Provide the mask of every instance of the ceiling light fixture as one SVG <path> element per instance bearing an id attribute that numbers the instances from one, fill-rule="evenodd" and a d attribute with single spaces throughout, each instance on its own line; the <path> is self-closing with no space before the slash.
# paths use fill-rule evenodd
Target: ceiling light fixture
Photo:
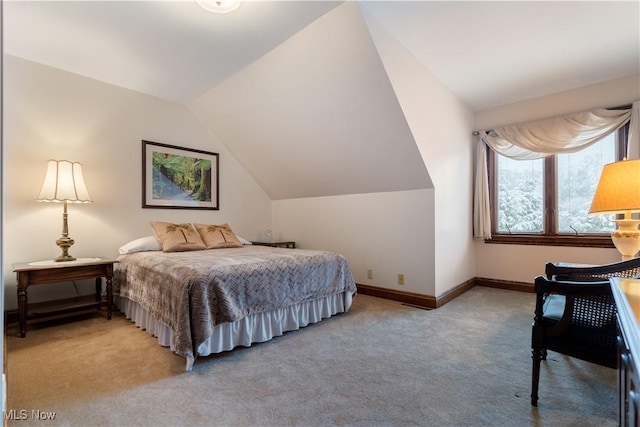
<path id="1" fill-rule="evenodd" d="M 208 11 L 219 13 L 227 13 L 237 9 L 240 5 L 241 0 L 196 0 L 197 3 L 203 8 Z"/>

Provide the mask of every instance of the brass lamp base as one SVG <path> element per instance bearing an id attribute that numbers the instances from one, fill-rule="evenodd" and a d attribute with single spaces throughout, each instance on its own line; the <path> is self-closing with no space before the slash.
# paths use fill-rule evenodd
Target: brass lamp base
<path id="1" fill-rule="evenodd" d="M 55 259 L 56 262 L 60 262 L 73 261 L 77 259 L 69 255 L 68 251 L 70 247 L 74 244 L 74 240 L 69 237 L 68 232 L 68 223 L 67 202 L 68 201 L 64 200 L 63 215 L 63 219 L 62 236 L 55 243 L 62 249 L 62 253 L 59 257 Z"/>
<path id="2" fill-rule="evenodd" d="M 62 253 L 59 257 L 55 259 L 56 262 L 60 262 L 73 261 L 77 259 L 68 253 L 69 248 L 74 244 L 74 240 L 67 236 L 63 236 L 56 241 L 56 244 L 62 249 Z"/>

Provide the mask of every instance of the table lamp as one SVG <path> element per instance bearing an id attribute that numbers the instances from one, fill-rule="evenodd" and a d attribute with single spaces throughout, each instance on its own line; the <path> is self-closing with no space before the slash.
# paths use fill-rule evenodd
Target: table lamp
<path id="1" fill-rule="evenodd" d="M 63 160 L 49 160 L 46 164 L 46 173 L 42 187 L 36 199 L 37 201 L 50 202 L 63 202 L 63 219 L 62 236 L 55 242 L 62 250 L 62 254 L 54 260 L 58 262 L 73 261 L 77 259 L 68 253 L 70 247 L 74 244 L 74 240 L 69 237 L 68 228 L 68 224 L 67 203 L 90 203 L 92 202 L 84 182 L 82 171 L 82 166 L 80 163 Z"/>
<path id="2" fill-rule="evenodd" d="M 624 214 L 624 219 L 613 220 L 617 225 L 617 229 L 612 232 L 612 240 L 615 246 L 621 254 L 623 260 L 634 258 L 640 249 L 640 231 L 638 227 L 640 220 L 631 218 L 631 213 L 640 211 L 640 159 L 625 160 L 605 165 L 603 169 L 595 192 L 589 213 L 600 214 Z"/>

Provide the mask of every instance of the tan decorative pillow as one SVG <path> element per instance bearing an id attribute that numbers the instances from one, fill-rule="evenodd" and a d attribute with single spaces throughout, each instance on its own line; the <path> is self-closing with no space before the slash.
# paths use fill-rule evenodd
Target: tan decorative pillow
<path id="1" fill-rule="evenodd" d="M 240 247 L 243 245 L 231 229 L 228 224 L 217 225 L 195 224 L 197 230 L 206 245 L 207 249 Z"/>
<path id="2" fill-rule="evenodd" d="M 199 250 L 205 250 L 206 246 L 198 233 L 190 223 L 178 224 L 163 222 L 149 222 L 153 229 L 154 233 L 162 245 L 163 252 L 175 252 Z"/>

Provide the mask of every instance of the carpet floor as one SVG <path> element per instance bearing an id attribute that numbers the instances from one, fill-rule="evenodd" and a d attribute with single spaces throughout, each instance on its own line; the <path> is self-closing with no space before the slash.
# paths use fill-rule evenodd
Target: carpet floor
<path id="1" fill-rule="evenodd" d="M 617 426 L 616 371 L 550 352 L 547 361 L 542 364 L 538 408 L 530 406 L 531 357 L 530 338 L 535 295 L 477 286 L 439 309 L 426 310 L 359 294 L 349 312 L 263 343 L 212 356 L 197 358 L 193 371 L 185 372 L 185 360 L 164 347 L 117 312 L 110 322 L 96 313 L 64 321 L 31 325 L 25 338 L 19 338 L 15 324 L 8 329 L 8 426 L 48 425 L 79 426 L 555 426 Z"/>

